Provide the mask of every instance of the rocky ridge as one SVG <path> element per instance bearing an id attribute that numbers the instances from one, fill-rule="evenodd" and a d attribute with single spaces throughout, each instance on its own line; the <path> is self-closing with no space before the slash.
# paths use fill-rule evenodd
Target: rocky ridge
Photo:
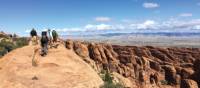
<path id="1" fill-rule="evenodd" d="M 73 50 L 78 55 L 85 61 L 89 64 L 98 72 L 102 70 L 107 70 L 112 73 L 116 73 L 121 75 L 122 76 L 126 79 L 128 79 L 130 83 L 125 85 L 127 87 L 134 88 L 132 87 L 145 88 L 196 88 L 200 87 L 200 49 L 198 48 L 174 48 L 176 47 L 168 48 L 161 48 L 149 46 L 140 47 L 136 46 L 124 46 L 105 44 L 100 44 L 84 42 L 68 40 L 65 43 L 66 48 Z M 124 82 L 127 83 L 127 81 Z"/>

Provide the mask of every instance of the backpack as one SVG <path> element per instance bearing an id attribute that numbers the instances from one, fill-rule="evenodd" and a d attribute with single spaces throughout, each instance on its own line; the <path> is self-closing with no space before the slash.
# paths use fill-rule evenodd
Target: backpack
<path id="1" fill-rule="evenodd" d="M 41 43 L 42 44 L 48 43 L 48 41 L 47 32 L 45 30 L 43 33 L 42 31 Z"/>
<path id="2" fill-rule="evenodd" d="M 47 36 L 47 32 L 45 31 L 43 31 L 42 34 L 42 36 Z"/>
<path id="3" fill-rule="evenodd" d="M 54 37 L 58 37 L 58 35 L 56 31 L 54 29 L 52 32 L 52 36 Z"/>
<path id="4" fill-rule="evenodd" d="M 41 41 L 42 44 L 48 43 L 48 37 L 46 36 L 42 36 Z"/>

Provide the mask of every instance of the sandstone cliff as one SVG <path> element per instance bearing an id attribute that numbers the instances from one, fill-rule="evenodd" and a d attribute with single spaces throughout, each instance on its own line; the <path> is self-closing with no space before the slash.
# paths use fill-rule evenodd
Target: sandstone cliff
<path id="1" fill-rule="evenodd" d="M 124 86 L 134 88 L 136 87 L 141 88 L 198 88 L 198 84 L 200 87 L 200 49 L 198 48 L 160 48 L 149 46 L 140 47 L 134 46 L 124 46 L 105 44 L 99 44 L 91 43 L 76 41 L 67 40 L 65 43 L 66 48 L 71 49 L 85 61 L 93 67 L 96 71 L 96 72 L 100 72 L 102 70 L 107 70 L 112 73 L 117 73 L 124 77 L 124 78 L 130 80 L 124 83 L 131 82 Z"/>

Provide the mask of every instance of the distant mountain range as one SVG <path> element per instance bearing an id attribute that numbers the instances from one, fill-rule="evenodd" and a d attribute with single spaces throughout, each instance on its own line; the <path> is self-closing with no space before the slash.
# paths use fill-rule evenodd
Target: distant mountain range
<path id="1" fill-rule="evenodd" d="M 155 33 L 151 32 L 153 33 L 147 32 L 148 33 L 142 32 L 144 33 L 113 33 L 99 34 L 101 36 L 108 36 L 106 37 L 116 36 L 131 35 L 137 35 L 152 36 L 169 36 L 167 37 L 176 36 L 199 36 L 200 38 L 200 32 L 192 32 L 190 33 L 186 32 L 180 33 L 182 32 L 153 32 Z"/>
<path id="2" fill-rule="evenodd" d="M 144 36 L 159 36 L 174 37 L 191 37 L 193 36 L 200 37 L 200 32 L 139 32 L 125 33 L 119 33 L 121 32 L 117 33 L 117 32 L 115 33 L 84 33 L 74 34 L 76 35 L 72 34 L 64 35 L 62 37 L 68 36 L 77 37 L 86 37 L 99 36 L 106 37 L 121 36 L 141 36 L 139 35 Z"/>

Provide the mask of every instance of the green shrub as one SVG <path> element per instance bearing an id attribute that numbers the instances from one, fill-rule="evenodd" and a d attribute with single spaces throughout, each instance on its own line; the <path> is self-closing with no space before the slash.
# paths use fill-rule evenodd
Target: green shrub
<path id="1" fill-rule="evenodd" d="M 7 52 L 7 51 L 4 47 L 0 47 L 0 57 L 4 56 Z"/>
<path id="2" fill-rule="evenodd" d="M 16 48 L 18 48 L 28 45 L 28 41 L 29 42 L 26 38 L 20 38 L 16 39 Z"/>
<path id="3" fill-rule="evenodd" d="M 11 42 L 6 40 L 2 40 L 0 43 L 0 47 L 4 47 L 8 52 L 13 51 L 11 50 L 15 49 L 15 45 Z"/>
<path id="4" fill-rule="evenodd" d="M 5 39 L 7 38 L 3 39 L 0 43 L 0 57 L 4 56 L 6 53 L 11 51 L 17 48 L 24 47 L 22 46 L 28 45 L 28 40 L 25 38 L 17 38 L 14 42 L 9 39 Z"/>
<path id="5" fill-rule="evenodd" d="M 124 86 L 122 84 L 118 83 L 114 83 L 113 80 L 112 74 L 107 71 L 103 70 L 102 70 L 100 74 L 101 77 L 104 82 L 104 86 L 103 84 L 100 88 L 124 88 Z"/>
<path id="6" fill-rule="evenodd" d="M 166 80 L 162 80 L 160 81 L 162 85 L 168 85 L 168 81 Z"/>

